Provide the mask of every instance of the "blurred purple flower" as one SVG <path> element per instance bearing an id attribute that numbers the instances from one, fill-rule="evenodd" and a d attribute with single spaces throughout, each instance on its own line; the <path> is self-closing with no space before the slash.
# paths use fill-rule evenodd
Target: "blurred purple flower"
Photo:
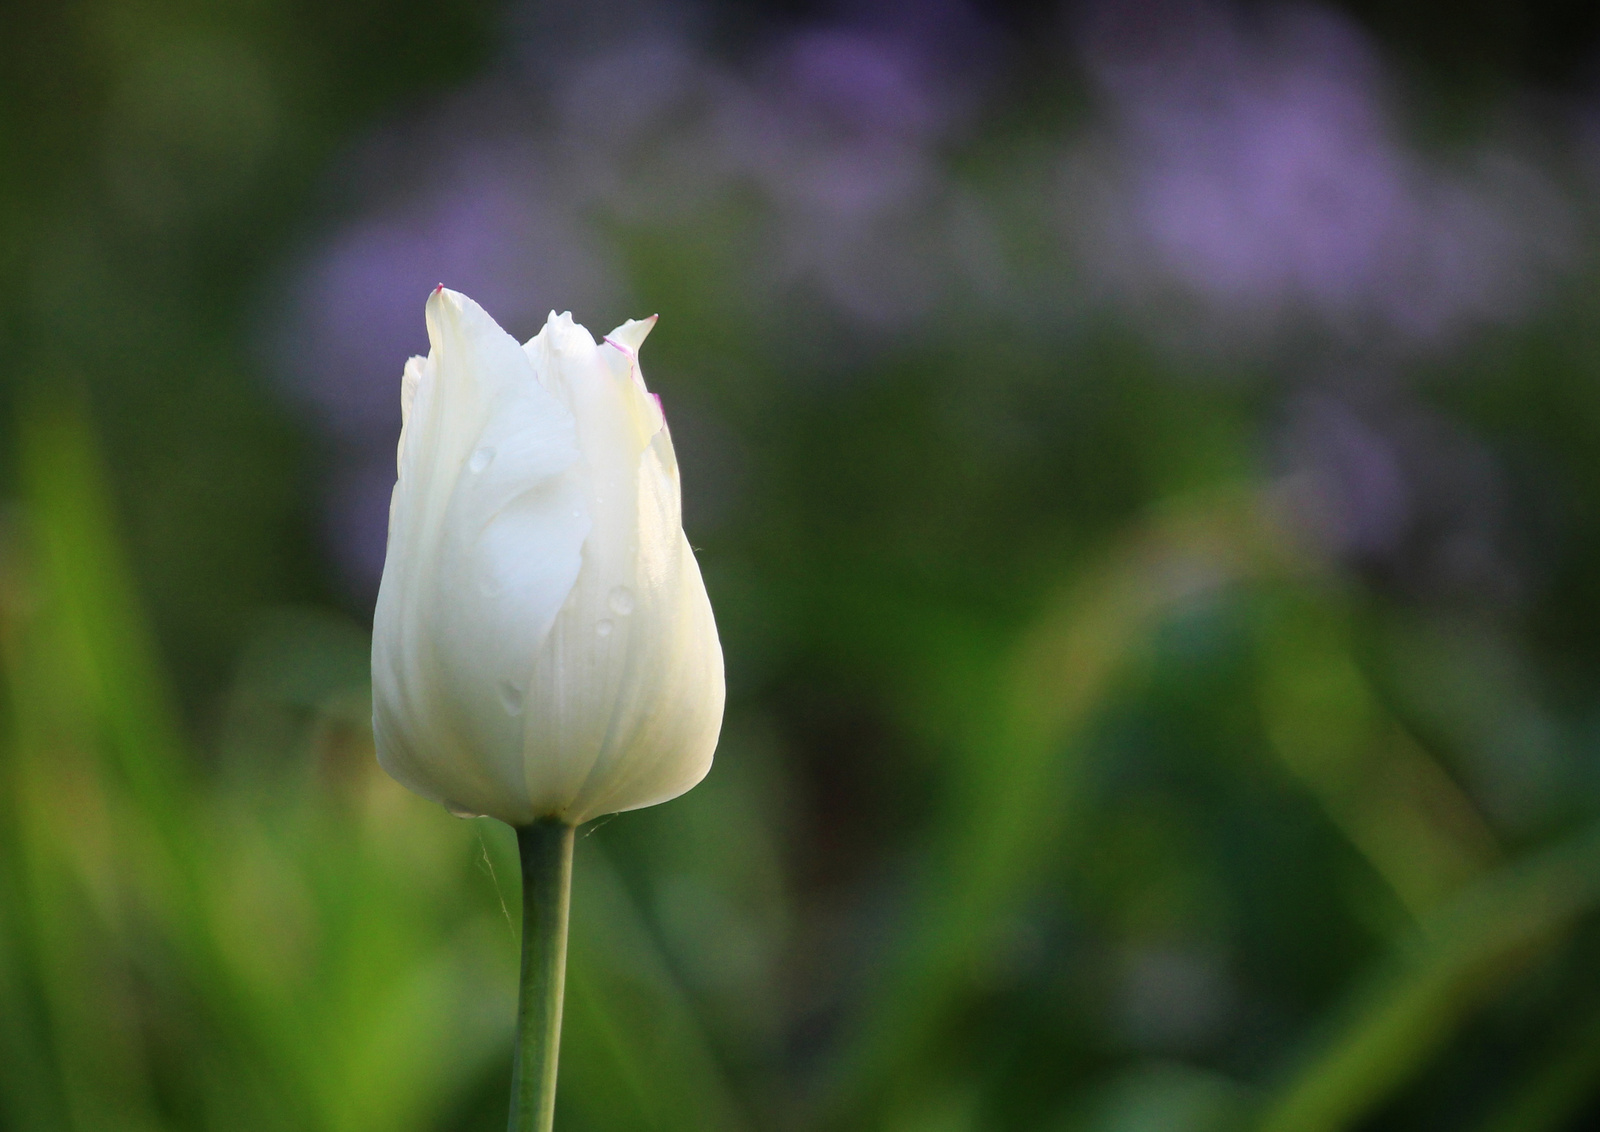
<path id="1" fill-rule="evenodd" d="M 404 201 L 381 206 L 335 235 L 304 266 L 275 332 L 286 378 L 300 396 L 318 409 L 344 461 L 327 501 L 333 551 L 352 584 L 363 594 L 373 593 L 382 566 L 389 486 L 393 484 L 393 452 L 399 428 L 399 378 L 407 357 L 428 349 L 422 311 L 428 292 L 440 281 L 478 295 L 505 325 L 530 333 L 552 309 L 590 309 L 613 300 L 616 288 L 599 247 L 516 146 L 451 148 L 442 143 L 429 147 L 439 154 Z"/>
<path id="2" fill-rule="evenodd" d="M 602 208 L 630 223 L 659 223 L 679 220 L 715 201 L 740 175 L 745 159 L 729 124 L 751 97 L 748 89 L 692 44 L 676 36 L 633 38 L 577 62 L 553 95 L 555 110 L 552 143 L 558 160 L 553 163 L 571 199 Z"/>
<path id="3" fill-rule="evenodd" d="M 1571 209 L 1536 173 L 1507 155 L 1484 149 L 1463 172 L 1436 167 L 1401 144 L 1388 111 L 1382 67 L 1366 38 L 1341 15 L 1304 5 L 1270 10 L 1254 23 L 1235 10 L 1200 2 L 1178 2 L 1153 9 L 1102 5 L 1084 24 L 1084 51 L 1089 71 L 1107 98 L 1126 181 L 1124 221 L 1140 234 L 1154 266 L 1228 316 L 1268 326 L 1298 312 L 1313 313 L 1336 331 L 1364 339 L 1376 328 L 1409 341 L 1436 342 L 1470 320 L 1503 320 L 1521 312 L 1542 268 L 1563 260 Z"/>
<path id="4" fill-rule="evenodd" d="M 1412 518 L 1410 488 L 1393 443 L 1338 400 L 1324 395 L 1308 395 L 1296 400 L 1280 442 L 1289 471 L 1291 503 L 1295 518 L 1323 548 L 1335 556 L 1356 561 L 1372 561 L 1397 551 Z"/>
<path id="5" fill-rule="evenodd" d="M 850 30 L 830 29 L 805 32 L 784 45 L 772 60 L 761 107 L 749 135 L 751 169 L 779 207 L 840 223 L 864 220 L 905 204 L 934 174 L 926 148 L 937 134 L 938 119 L 934 100 L 899 47 Z"/>
<path id="6" fill-rule="evenodd" d="M 813 286 L 849 320 L 872 330 L 903 328 L 926 316 L 941 296 L 985 266 L 983 225 L 973 203 L 955 191 L 937 151 L 961 121 L 971 94 L 971 78 L 938 69 L 927 41 L 890 26 L 843 26 L 807 29 L 778 46 L 762 69 L 757 95 L 740 127 L 749 156 L 749 171 L 775 208 L 775 255 L 769 265 L 775 284 Z"/>
<path id="7" fill-rule="evenodd" d="M 607 300 L 611 289 L 601 258 L 573 221 L 537 192 L 536 178 L 498 168 L 490 160 L 466 153 L 451 176 L 411 205 L 362 219 L 335 237 L 311 262 L 295 295 L 289 333 L 293 376 L 337 432 L 352 438 L 391 438 L 398 430 L 398 378 L 407 356 L 427 349 L 420 310 L 429 291 L 440 282 L 472 291 L 508 326 L 532 329 L 553 308 L 581 308 Z"/>
<path id="8" fill-rule="evenodd" d="M 950 283 L 990 268 L 973 202 L 956 197 L 935 151 L 970 114 L 982 70 L 975 65 L 949 66 L 950 36 L 963 33 L 974 47 L 982 45 L 981 23 L 965 5 L 949 0 L 929 10 L 940 19 L 919 21 L 887 4 L 866 6 L 847 23 L 805 27 L 775 40 L 742 72 L 723 65 L 683 36 L 649 31 L 567 66 L 553 97 L 560 170 L 568 194 L 627 223 L 677 223 L 753 188 L 762 206 L 734 270 L 748 275 L 753 293 L 783 296 L 798 288 L 809 291 L 849 321 L 874 330 L 903 326 L 924 315 Z"/>
<path id="9" fill-rule="evenodd" d="M 987 26 L 963 0 L 939 0 L 921 5 L 872 0 L 847 11 L 838 23 L 805 27 L 775 39 L 742 70 L 715 60 L 669 4 L 633 4 L 626 19 L 559 5 L 534 16 L 548 26 L 525 45 L 526 68 L 498 71 L 416 122 L 401 124 L 368 141 L 346 164 L 359 182 L 365 153 L 367 210 L 315 251 L 301 271 L 274 339 L 285 377 L 336 437 L 344 468 L 328 502 L 339 559 L 358 588 L 369 592 L 381 562 L 386 493 L 375 488 L 398 431 L 398 378 L 406 356 L 426 348 L 419 308 L 438 281 L 469 291 L 510 328 L 532 329 L 549 309 L 590 309 L 615 300 L 622 288 L 607 255 L 616 229 L 690 223 L 753 191 L 759 204 L 735 259 L 720 266 L 776 312 L 799 288 L 850 322 L 875 331 L 912 325 L 965 278 L 993 284 L 997 261 L 982 205 L 954 189 L 935 152 L 972 114 L 991 42 Z"/>
<path id="10" fill-rule="evenodd" d="M 1525 587 L 1524 566 L 1509 555 L 1508 490 L 1497 462 L 1479 441 L 1432 410 L 1406 401 L 1372 404 L 1358 411 L 1344 400 L 1325 394 L 1306 394 L 1294 399 L 1277 443 L 1283 473 L 1279 495 L 1290 521 L 1326 553 L 1413 592 L 1437 597 L 1464 596 L 1496 604 L 1513 601 Z"/>

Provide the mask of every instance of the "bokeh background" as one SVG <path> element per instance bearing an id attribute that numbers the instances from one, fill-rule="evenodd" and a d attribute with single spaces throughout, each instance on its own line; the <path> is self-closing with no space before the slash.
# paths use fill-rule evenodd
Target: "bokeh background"
<path id="1" fill-rule="evenodd" d="M 390 784 L 372 757 L 366 660 L 406 355 L 426 349 L 421 304 L 436 281 L 469 293 L 521 338 L 564 309 L 595 330 L 660 311 L 643 366 L 664 399 L 684 471 L 686 519 L 724 633 L 730 705 L 715 770 L 683 800 L 596 823 L 581 837 L 559 1126 L 570 1131 L 1132 1132 L 1587 1129 L 1600 1120 L 1600 17 L 1588 3 L 914 2 L 63 0 L 0 7 L 0 1125 L 1 1130 L 424 1132 L 504 1126 L 519 902 L 510 830 L 451 817 Z"/>

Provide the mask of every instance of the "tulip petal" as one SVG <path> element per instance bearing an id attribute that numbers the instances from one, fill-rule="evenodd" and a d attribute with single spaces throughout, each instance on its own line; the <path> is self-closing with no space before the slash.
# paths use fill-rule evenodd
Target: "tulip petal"
<path id="1" fill-rule="evenodd" d="M 681 508 L 677 466 L 669 434 L 659 432 L 639 463 L 638 547 L 633 632 L 623 663 L 617 665 L 615 691 L 609 707 L 605 742 L 572 806 L 582 821 L 601 814 L 655 804 L 688 790 L 709 771 L 723 711 L 724 681 L 721 650 L 709 600 L 691 548 L 681 529 Z"/>
<path id="2" fill-rule="evenodd" d="M 402 375 L 401 398 L 402 425 L 397 448 L 397 474 L 403 462 L 406 444 L 407 430 L 418 387 L 425 369 L 427 360 L 422 357 L 414 356 L 407 361 Z"/>
<path id="3" fill-rule="evenodd" d="M 631 358 L 636 357 L 639 349 L 659 319 L 659 315 L 654 314 L 643 320 L 630 319 L 606 335 L 604 340 L 624 352 Z"/>
<path id="4" fill-rule="evenodd" d="M 391 521 L 391 536 L 374 635 L 374 682 L 394 678 L 391 700 L 413 719 L 385 729 L 380 714 L 380 758 L 406 784 L 425 776 L 433 789 L 421 791 L 459 808 L 528 820 L 532 814 L 502 815 L 504 797 L 521 795 L 524 703 L 532 660 L 578 576 L 589 519 L 582 493 L 567 473 L 579 456 L 571 413 L 539 383 L 524 351 L 470 299 L 441 290 L 427 304 L 432 352 L 417 381 Z M 405 740 L 402 735 L 423 736 L 428 750 Z"/>

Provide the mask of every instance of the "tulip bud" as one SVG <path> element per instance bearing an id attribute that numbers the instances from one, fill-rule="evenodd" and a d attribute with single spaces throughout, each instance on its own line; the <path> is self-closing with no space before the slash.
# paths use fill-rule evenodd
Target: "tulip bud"
<path id="1" fill-rule="evenodd" d="M 678 470 L 662 411 L 644 384 L 636 352 L 656 319 L 628 321 L 599 344 L 567 314 L 552 315 L 538 335 L 521 347 L 472 300 L 440 286 L 426 303 L 430 354 L 407 362 L 402 380 L 403 418 L 384 569 L 375 613 L 372 660 L 375 731 L 379 761 L 398 782 L 460 814 L 486 814 L 520 827 L 545 817 L 570 824 L 671 799 L 696 784 L 709 769 L 722 718 L 725 679 L 719 640 L 703 581 L 681 525 Z"/>

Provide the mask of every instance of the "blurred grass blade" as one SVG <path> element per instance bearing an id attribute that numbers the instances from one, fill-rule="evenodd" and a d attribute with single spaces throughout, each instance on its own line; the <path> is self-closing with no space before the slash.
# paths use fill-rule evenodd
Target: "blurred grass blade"
<path id="1" fill-rule="evenodd" d="M 38 990 L 39 959 L 27 913 L 30 904 L 23 870 L 19 775 L 22 738 L 19 732 L 17 671 L 23 659 L 19 653 L 28 589 L 13 529 L 0 527 L 0 670 L 5 677 L 0 705 L 0 1126 L 54 1131 L 67 1128 L 65 1105 L 51 1051 L 46 1009 Z"/>
<path id="2" fill-rule="evenodd" d="M 1355 1126 L 1416 1072 L 1454 1033 L 1464 1017 L 1489 997 L 1527 958 L 1600 901 L 1600 827 L 1594 827 L 1558 846 L 1493 872 L 1422 921 L 1417 935 L 1407 938 L 1387 970 L 1359 993 L 1334 1031 L 1267 1106 L 1260 1132 L 1330 1132 Z"/>
<path id="3" fill-rule="evenodd" d="M 47 1006 L 39 992 L 41 962 L 28 913 L 30 905 L 24 867 L 18 774 L 18 736 L 15 715 L 8 702 L 0 710 L 0 1126 L 55 1132 L 68 1127 L 65 1104 L 51 1048 Z M 9 558 L 0 562 L 0 663 L 9 677 L 16 669 L 16 623 L 21 586 Z M 14 700 L 15 686 L 8 679 L 6 701 Z"/>
<path id="4" fill-rule="evenodd" d="M 1355 658 L 1347 603 L 1324 595 L 1277 594 L 1260 629 L 1262 665 L 1260 703 L 1266 737 L 1283 762 L 1312 795 L 1342 834 L 1361 852 L 1413 917 L 1422 915 L 1490 865 L 1499 854 L 1486 823 L 1447 772 L 1386 712 Z"/>
<path id="5" fill-rule="evenodd" d="M 1538 1055 L 1534 1072 L 1514 1089 L 1508 1099 L 1496 1107 L 1474 1128 L 1474 1132 L 1557 1132 L 1574 1126 L 1574 1117 L 1593 1100 L 1600 1077 L 1600 1011 L 1596 1011 L 1574 1030 L 1567 1030 Z"/>
<path id="6" fill-rule="evenodd" d="M 911 1080 L 932 1039 L 979 973 L 997 932 L 1003 931 L 1044 864 L 1059 852 L 1074 823 L 1086 731 L 1131 668 L 1159 622 L 1182 603 L 1242 577 L 1284 569 L 1288 560 L 1274 532 L 1262 523 L 1248 494 L 1187 501 L 1140 529 L 1087 570 L 1030 632 L 1014 653 L 989 734 L 973 739 L 949 792 L 952 808 L 935 825 L 925 883 L 903 932 L 907 945 L 880 981 L 854 1045 L 847 1052 L 824 1122 L 860 1120 L 886 1094 L 914 1095 L 920 1086 Z"/>
<path id="7" fill-rule="evenodd" d="M 82 413 L 58 404 L 36 404 L 23 416 L 19 449 L 29 540 L 47 624 L 34 645 L 56 652 L 57 677 L 71 680 L 56 693 L 61 711 L 89 710 L 141 806 L 169 828 L 181 822 L 183 743 L 173 700 L 115 531 L 103 470 Z M 48 694 L 51 689 L 35 687 L 34 694 Z"/>
<path id="8" fill-rule="evenodd" d="M 39 990 L 49 1048 L 71 1127 L 158 1127 L 142 1024 L 132 1004 L 143 994 L 193 995 L 237 1034 L 248 1033 L 206 922 L 203 895 L 202 823 L 175 708 L 123 554 L 94 443 L 82 412 L 70 400 L 29 403 L 18 423 L 25 600 L 9 627 L 4 669 L 8 692 L 9 799 L 14 808 L 12 878 L 18 895 L 11 905 L 34 956 L 30 980 Z M 182 961 L 156 957 L 169 946 Z"/>
<path id="9" fill-rule="evenodd" d="M 586 1127 L 601 1129 L 647 1128 L 664 1132 L 737 1132 L 747 1124 L 726 1082 L 696 1017 L 619 878 L 596 845 L 579 844 L 573 908 L 568 997 L 558 1107 L 579 1109 Z"/>
<path id="10" fill-rule="evenodd" d="M 156 843 L 147 815 L 161 815 L 161 833 L 173 832 L 184 809 L 177 730 L 151 645 L 117 549 L 92 443 L 78 413 L 37 403 L 20 423 L 20 481 L 23 487 L 22 574 L 7 579 L 25 595 L 6 609 L 6 865 L 7 953 L 23 957 L 20 976 L 6 981 L 36 987 L 16 1018 L 36 1017 L 30 1049 L 16 1051 L 21 1064 L 32 1063 L 39 1078 L 16 1094 L 56 1109 L 65 1128 L 160 1127 L 138 1023 L 128 1009 L 134 998 L 134 905 L 160 902 L 168 886 L 148 883 Z M 126 805 L 104 775 L 111 768 L 134 804 Z M 39 1100 L 57 1089 L 59 1105 Z"/>

